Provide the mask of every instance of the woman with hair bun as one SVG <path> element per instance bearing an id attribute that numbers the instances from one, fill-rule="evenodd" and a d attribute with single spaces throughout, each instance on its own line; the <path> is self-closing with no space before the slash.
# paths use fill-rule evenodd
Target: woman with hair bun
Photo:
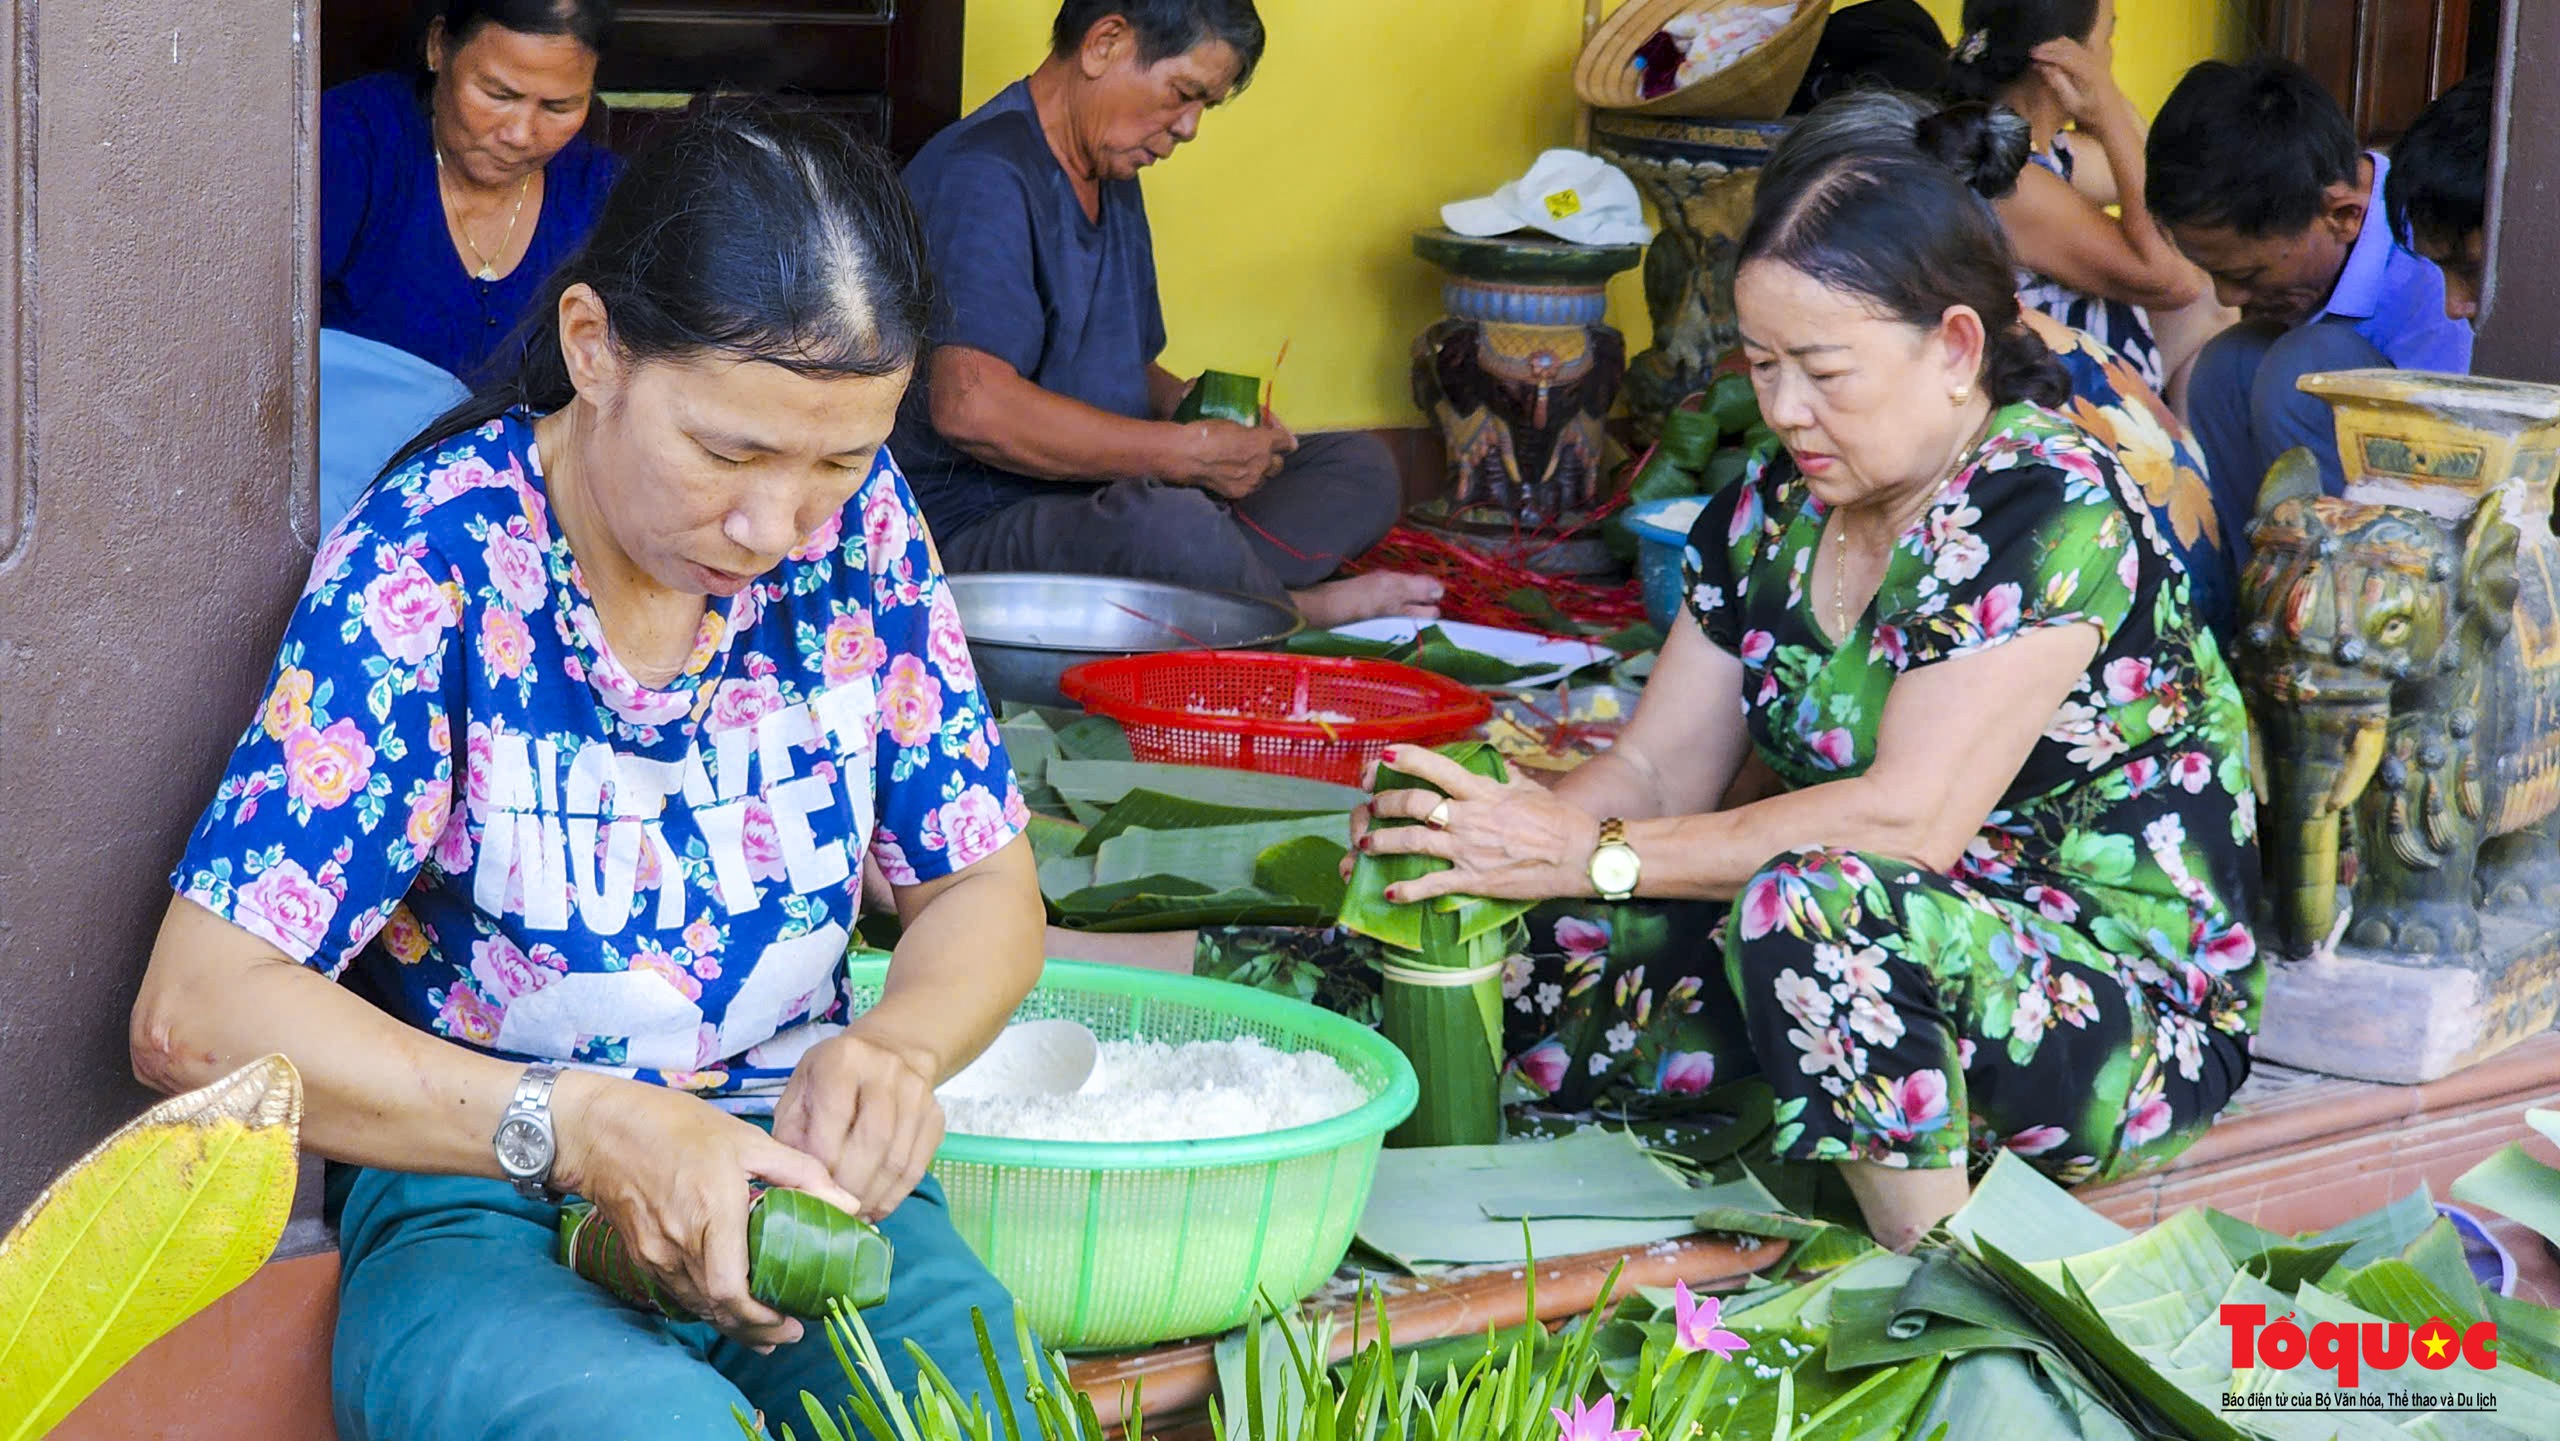
<path id="1" fill-rule="evenodd" d="M 1685 608 L 1632 721 L 1615 746 L 1549 788 L 1479 778 L 1424 750 L 1390 749 L 1386 762 L 1446 791 L 1387 791 L 1354 818 L 1362 849 L 1443 858 L 1451 868 L 1390 889 L 1397 902 L 1443 895 L 1730 901 L 1719 958 L 1748 1035 L 1746 1054 L 1715 1059 L 1753 1063 L 1777 1093 L 1777 1157 L 1839 1164 L 1877 1240 L 1905 1250 L 1967 1198 L 1967 1170 L 2008 1149 L 2069 1184 L 2155 1167 L 2199 1133 L 2244 1080 L 2265 977 L 2248 926 L 2257 874 L 2244 707 L 2215 640 L 2194 618 L 2188 582 L 2113 455 L 2055 410 L 2071 393 L 2061 366 L 2023 318 L 2000 225 L 1948 165 L 1905 147 L 1765 170 L 1739 254 L 1735 303 L 1751 380 L 1780 452 L 1709 503 L 1688 539 Z M 1779 794 L 1717 810 L 1748 756 L 1775 773 Z M 1977 183 L 2015 161 L 1979 122 L 1962 131 Z M 1372 814 L 1421 824 L 1371 829 Z"/>
<path id="2" fill-rule="evenodd" d="M 2164 356 L 2151 313 L 2182 310 L 2210 297 L 2205 277 L 2150 219 L 2143 200 L 2145 125 L 2111 73 L 2116 0 L 1967 0 L 1949 68 L 1948 91 L 1958 99 L 1998 103 L 2025 118 L 2028 170 L 1995 205 L 2021 269 L 2018 285 L 2027 305 L 2094 336 L 2124 356 L 2147 386 L 2165 394 L 2207 333 L 2180 334 Z"/>
<path id="3" fill-rule="evenodd" d="M 2228 536 L 2223 536 L 2201 447 L 2189 427 L 2124 357 L 2099 338 L 2027 305 L 2022 318 L 2064 368 L 2072 385 L 2069 402 L 2059 408 L 2110 451 L 2141 492 L 2165 541 L 2188 571 L 2196 616 L 2225 640 L 2235 624 L 2237 579 Z M 1836 98 L 1798 120 L 1771 156 L 1763 182 L 1783 187 L 1854 155 L 1918 151 L 1948 164 L 1986 204 L 2012 192 L 2030 145 L 2030 126 L 2012 110 L 1970 101 L 1943 109 L 1918 95 L 1872 89 Z"/>

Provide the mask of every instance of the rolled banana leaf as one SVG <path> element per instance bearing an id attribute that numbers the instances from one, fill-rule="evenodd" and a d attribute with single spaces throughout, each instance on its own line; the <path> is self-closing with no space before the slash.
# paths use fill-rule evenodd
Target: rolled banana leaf
<path id="1" fill-rule="evenodd" d="M 1494 1144 L 1502 1139 L 1501 1080 L 1502 1059 L 1503 963 L 1510 952 L 1516 926 L 1504 926 L 1459 945 L 1454 955 L 1462 965 L 1429 965 L 1416 955 L 1389 953 L 1380 990 L 1380 1032 L 1412 1061 L 1421 1090 L 1413 1113 L 1387 1136 L 1386 1145 L 1399 1147 Z"/>
<path id="2" fill-rule="evenodd" d="M 1179 423 L 1205 419 L 1226 420 L 1245 426 L 1255 426 L 1259 424 L 1262 382 L 1257 378 L 1213 370 L 1205 371 L 1177 408 L 1172 418 Z"/>
<path id="3" fill-rule="evenodd" d="M 760 1191 L 751 1203 L 748 1224 L 749 1292 L 757 1300 L 785 1314 L 808 1320 L 823 1320 L 833 1299 L 859 1310 L 879 1304 L 887 1295 L 893 1259 L 892 1245 L 875 1227 L 806 1192 L 779 1188 Z M 634 1261 L 617 1229 L 588 1202 L 574 1201 L 563 1207 L 559 1227 L 561 1261 L 626 1303 L 682 1322 L 698 1319 Z"/>
<path id="4" fill-rule="evenodd" d="M 1499 900 L 1453 895 L 1410 906 L 1393 903 L 1384 898 L 1387 887 L 1448 868 L 1446 861 L 1419 855 L 1380 855 L 1363 852 L 1356 861 L 1339 924 L 1390 947 L 1422 956 L 1424 964 L 1455 964 L 1431 959 L 1435 956 L 1456 957 L 1460 945 L 1507 926 L 1531 909 L 1535 902 Z M 1508 768 L 1499 752 L 1488 742 L 1468 741 L 1438 747 L 1438 752 L 1478 775 L 1499 781 L 1508 780 Z M 1376 793 L 1412 788 L 1438 791 L 1427 783 L 1382 765 L 1377 772 Z M 1415 823 L 1390 819 L 1374 823 L 1383 830 Z"/>
<path id="5" fill-rule="evenodd" d="M 1387 1138 L 1392 1146 L 1487 1144 L 1501 1139 L 1502 969 L 1529 903 L 1459 895 L 1406 904 L 1388 902 L 1384 891 L 1394 884 L 1447 868 L 1447 863 L 1432 857 L 1362 853 L 1355 864 L 1339 923 L 1384 944 L 1380 1029 L 1413 1063 L 1421 1089 L 1415 1112 Z M 1441 747 L 1438 752 L 1481 777 L 1507 781 L 1507 765 L 1487 742 L 1464 742 Z M 1436 787 L 1383 765 L 1377 776 L 1376 791 Z M 1403 820 L 1383 820 L 1381 829 L 1414 824 Z"/>

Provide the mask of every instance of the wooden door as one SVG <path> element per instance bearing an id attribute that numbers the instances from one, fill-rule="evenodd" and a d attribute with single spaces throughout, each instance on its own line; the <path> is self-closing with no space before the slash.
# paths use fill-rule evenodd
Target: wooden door
<path id="1" fill-rule="evenodd" d="M 0 0 L 0 230 L 9 237 L 0 282 L 0 722 L 0 1076 L 0 1223 L 14 1217 L 44 1181 L 149 1099 L 130 1077 L 125 1018 L 169 892 L 165 879 L 254 707 L 315 540 L 312 65 L 304 0 L 127 0 L 71 10 Z"/>
<path id="2" fill-rule="evenodd" d="M 2385 142 L 2406 128 L 2437 95 L 2461 79 L 2495 38 L 2497 0 L 2261 0 L 2260 41 L 2265 50 L 2291 58 L 2309 69 L 2347 109 L 2361 137 L 2369 143 Z"/>

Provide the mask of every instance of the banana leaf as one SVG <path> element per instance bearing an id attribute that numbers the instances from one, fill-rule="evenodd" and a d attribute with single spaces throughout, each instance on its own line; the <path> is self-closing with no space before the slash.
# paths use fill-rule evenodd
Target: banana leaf
<path id="1" fill-rule="evenodd" d="M 1225 420 L 1245 426 L 1259 425 L 1261 382 L 1258 378 L 1207 369 L 1184 395 L 1172 417 L 1175 422 L 1186 423 L 1203 419 Z"/>
<path id="2" fill-rule="evenodd" d="M 757 1193 L 748 1214 L 748 1292 L 779 1312 L 805 1319 L 823 1319 L 834 1301 L 858 1309 L 876 1305 L 887 1296 L 893 1260 L 892 1245 L 874 1226 L 808 1193 L 774 1187 Z M 558 1224 L 558 1259 L 628 1304 L 681 1321 L 694 1319 L 685 1307 L 633 1261 L 618 1230 L 588 1202 L 574 1201 L 563 1207 Z"/>
<path id="3" fill-rule="evenodd" d="M 2554 1243 L 2560 1243 L 2560 1172 L 2528 1155 L 2519 1144 L 2511 1144 L 2459 1177 L 2450 1190 L 2455 1198 L 2487 1209 L 2528 1227 Z"/>
<path id="4" fill-rule="evenodd" d="M 1493 931 L 1457 948 L 1474 965 L 1416 965 L 1413 970 L 1490 970 L 1465 985 L 1423 984 L 1402 977 L 1413 972 L 1388 971 L 1381 984 L 1379 1032 L 1413 1062 L 1420 1090 L 1413 1113 L 1388 1133 L 1385 1145 L 1407 1147 L 1493 1144 L 1502 1138 L 1502 975 L 1499 966 L 1508 948 L 1509 931 Z"/>
<path id="5" fill-rule="evenodd" d="M 2549 1436 L 2552 1420 L 2560 1417 L 2560 1384 L 2512 1362 L 2502 1353 L 2500 1365 L 2482 1370 L 2461 1363 L 2442 1370 L 2430 1370 L 2411 1356 L 2399 1368 L 2362 1368 L 2360 1389 L 2370 1392 L 2378 1388 L 2440 1398 L 2456 1393 L 2487 1394 L 2495 1398 L 2495 1412 L 2472 1415 L 2442 1412 L 2428 1419 L 2432 1435 L 2537 1439 Z M 2305 1285 L 2288 1302 L 2304 1329 L 2323 1321 L 2358 1325 L 2385 1320 L 2384 1316 L 2315 1285 Z M 2333 1389 L 2327 1371 L 2305 1365 L 2283 1374 L 2288 1389 Z"/>
<path id="6" fill-rule="evenodd" d="M 1507 686 L 1536 671 L 1457 644 L 1438 625 L 1423 627 L 1411 640 L 1395 642 L 1344 636 L 1328 630 L 1308 629 L 1288 639 L 1283 648 L 1294 653 L 1322 656 L 1385 660 L 1428 671 L 1470 686 L 1489 689 Z"/>
<path id="7" fill-rule="evenodd" d="M 1162 832 L 1239 826 L 1252 823 L 1303 819 L 1308 816 L 1335 817 L 1334 836 L 1348 837 L 1347 809 L 1314 808 L 1284 811 L 1205 801 L 1141 788 L 1125 795 L 1081 838 L 1079 854 L 1094 855 L 1106 843 L 1134 828 Z"/>
<path id="8" fill-rule="evenodd" d="M 2304 1239 L 2308 1244 L 2324 1246 L 2340 1242 L 2349 1242 L 2349 1248 L 2336 1265 L 2351 1270 L 2383 1258 L 2401 1254 L 2440 1219 L 2430 1192 L 2422 1184 L 2417 1190 L 2386 1206 Z"/>
<path id="9" fill-rule="evenodd" d="M 1328 916 L 1338 915 L 1348 890 L 1340 867 L 1348 847 L 1332 838 L 1306 837 L 1272 846 L 1256 859 L 1254 884 L 1259 889 L 1301 901 Z"/>
<path id="10" fill-rule="evenodd" d="M 1065 856 L 1090 854 L 1083 846 L 1089 833 L 1086 828 L 1051 816 L 1034 815 L 1026 825 L 1025 834 L 1030 841 L 1035 858 L 1043 862 Z"/>
<path id="11" fill-rule="evenodd" d="M 1108 934 L 1178 930 L 1221 925 L 1319 926 L 1326 923 L 1327 913 L 1296 898 L 1250 887 L 1216 890 L 1178 876 L 1158 875 L 1107 886 L 1091 886 L 1053 901 L 1063 928 Z"/>
<path id="12" fill-rule="evenodd" d="M 1095 861 L 1090 857 L 1070 854 L 1040 861 L 1038 867 L 1039 884 L 1044 897 L 1053 908 L 1066 898 L 1092 888 L 1094 884 Z"/>
<path id="13" fill-rule="evenodd" d="M 1339 839 L 1347 830 L 1343 816 L 1322 813 L 1314 816 L 1175 830 L 1135 828 L 1120 831 L 1094 850 L 1096 886 L 1107 886 L 1152 875 L 1179 875 L 1215 890 L 1252 888 L 1260 857 L 1272 847 L 1301 839 Z"/>
<path id="14" fill-rule="evenodd" d="M 0 1439 L 29 1441 L 46 1433 L 144 1347 L 253 1275 L 280 1239 L 295 1193 L 302 1094 L 298 1073 L 284 1056 L 269 1055 L 202 1089 L 161 1102 L 109 1136 L 39 1194 L 0 1243 Z"/>
<path id="15" fill-rule="evenodd" d="M 1706 411 L 1721 436 L 1746 433 L 1763 424 L 1755 389 L 1747 377 L 1729 374 L 1716 379 L 1706 390 Z"/>
<path id="16" fill-rule="evenodd" d="M 2133 1234 L 2086 1207 L 2028 1163 L 2004 1149 L 1976 1185 L 1967 1204 L 1945 1223 L 1949 1232 L 1962 1242 L 1986 1235 L 2013 1256 L 2026 1260 L 2045 1260 L 2100 1250 L 2128 1239 Z"/>
<path id="17" fill-rule="evenodd" d="M 1361 854 L 1356 860 L 1339 924 L 1395 949 L 1423 957 L 1419 964 L 1458 965 L 1457 949 L 1515 921 L 1534 907 L 1534 903 L 1451 896 L 1420 904 L 1395 904 L 1384 898 L 1388 886 L 1446 869 L 1449 863 L 1429 856 Z M 1500 753 L 1487 743 L 1470 741 L 1440 747 L 1438 751 L 1479 776 L 1506 781 L 1509 773 Z M 1382 764 L 1375 779 L 1378 793 L 1396 789 L 1437 789 Z M 1416 823 L 1386 818 L 1376 823 L 1384 830 Z"/>
<path id="18" fill-rule="evenodd" d="M 2018 1299 L 2033 1310 L 2080 1357 L 2085 1357 L 2084 1373 L 2102 1373 L 2122 1391 L 2119 1409 L 2131 1409 L 2137 1425 L 2208 1441 L 2246 1441 L 2244 1433 L 2209 1406 L 2173 1384 L 2141 1353 L 2119 1336 L 2088 1301 L 2064 1261 L 2055 1263 L 2062 1285 L 2051 1284 L 2028 1263 L 2008 1256 L 1994 1243 L 1977 1237 L 1972 1244 L 1983 1265 Z M 2207 1298 L 2207 1307 L 2221 1298 Z"/>
<path id="19" fill-rule="evenodd" d="M 1125 761 L 1075 759 L 1064 755 L 1050 765 L 1047 780 L 1066 800 L 1110 808 L 1141 789 L 1203 802 L 1286 814 L 1345 813 L 1369 798 L 1356 788 L 1296 777 L 1221 768 Z"/>

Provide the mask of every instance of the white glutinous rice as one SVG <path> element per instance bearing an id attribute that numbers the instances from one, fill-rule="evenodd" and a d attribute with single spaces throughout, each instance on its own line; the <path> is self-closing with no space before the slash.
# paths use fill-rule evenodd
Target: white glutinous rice
<path id="1" fill-rule="evenodd" d="M 944 1096 L 947 1130 L 953 1134 L 1056 1141 L 1137 1142 L 1204 1139 L 1258 1134 L 1316 1123 L 1353 1110 L 1368 1099 L 1367 1091 L 1330 1056 L 1320 1051 L 1284 1052 L 1252 1036 L 1175 1045 L 1148 1041 L 1102 1041 L 1094 1077 L 1083 1090 L 1070 1094 Z"/>

